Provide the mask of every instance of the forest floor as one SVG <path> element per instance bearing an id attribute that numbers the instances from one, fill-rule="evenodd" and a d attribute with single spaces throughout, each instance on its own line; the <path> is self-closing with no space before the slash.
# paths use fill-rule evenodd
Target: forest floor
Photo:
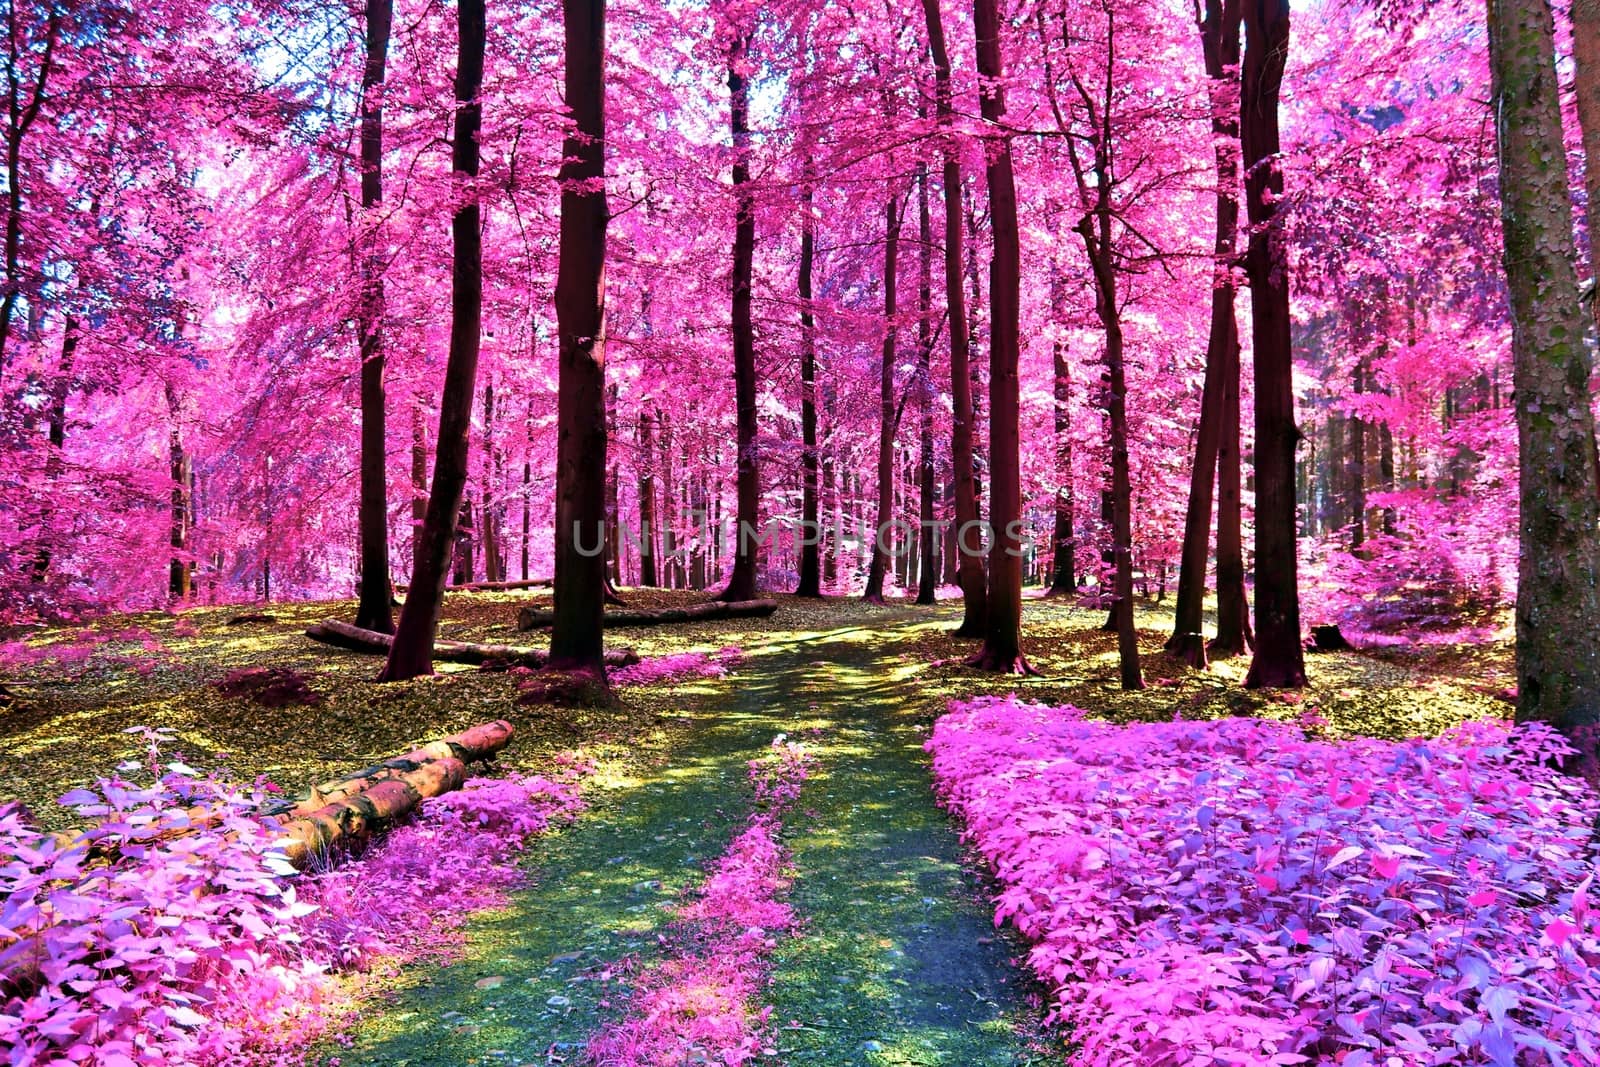
<path id="1" fill-rule="evenodd" d="M 984 878 L 968 861 L 951 824 L 933 804 L 922 743 L 947 698 L 990 692 L 1079 706 L 1122 722 L 1246 714 L 1295 719 L 1314 711 L 1328 734 L 1431 734 L 1465 718 L 1508 715 L 1501 693 L 1512 681 L 1509 645 L 1490 644 L 1310 656 L 1312 683 L 1302 694 L 1247 693 L 1237 686 L 1248 663 L 1234 660 L 1197 675 L 1157 652 L 1146 659 L 1147 690 L 1128 694 L 1118 688 L 1114 635 L 1098 630 L 1104 614 L 1053 601 L 1028 601 L 1025 642 L 1040 678 L 979 676 L 959 664 L 972 645 L 947 636 L 959 609 L 784 600 L 773 618 L 610 632 L 611 641 L 650 655 L 738 646 L 744 657 L 728 676 L 622 690 L 618 707 L 589 711 L 516 704 L 512 677 L 465 667 L 401 685 L 376 686 L 377 660 L 316 645 L 299 635 L 310 621 L 350 615 L 351 604 L 271 605 L 273 620 L 227 625 L 240 608 L 130 617 L 27 636 L 34 664 L 3 679 L 10 703 L 0 709 L 0 799 L 19 799 L 52 824 L 51 798 L 110 770 L 141 742 L 126 729 L 165 726 L 190 762 L 299 787 L 485 719 L 510 718 L 519 732 L 502 763 L 538 769 L 555 751 L 581 746 L 600 761 L 588 814 L 572 827 L 540 839 L 530 853 L 531 884 L 504 909 L 475 919 L 451 963 L 409 967 L 332 1054 L 349 1065 L 577 1064 L 585 1038 L 626 1006 L 628 980 L 662 953 L 672 904 L 694 887 L 751 807 L 744 769 L 780 733 L 803 741 L 817 761 L 785 828 L 799 932 L 778 942 L 770 966 L 768 1041 L 786 1064 L 1012 1065 L 1058 1063 L 1060 1046 L 1038 1033 L 1039 989 L 1007 961 L 1022 949 L 991 925 Z M 442 636 L 541 645 L 544 636 L 509 631 L 524 594 L 451 594 Z M 214 684 L 232 670 L 265 665 L 299 670 L 322 699 L 316 705 L 265 708 L 221 694 Z M 1159 649 L 1169 617 L 1165 605 L 1143 605 L 1139 618 L 1143 648 Z M 681 602 L 691 594 L 627 592 L 637 604 Z"/>

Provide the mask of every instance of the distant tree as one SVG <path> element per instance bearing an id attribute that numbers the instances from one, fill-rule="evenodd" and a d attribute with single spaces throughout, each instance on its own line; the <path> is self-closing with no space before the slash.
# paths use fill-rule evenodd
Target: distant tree
<path id="1" fill-rule="evenodd" d="M 361 364 L 360 387 L 361 430 L 359 511 L 360 553 L 360 579 L 356 626 L 381 633 L 393 632 L 388 545 L 386 427 L 385 410 L 384 293 L 382 253 L 379 246 L 377 214 L 382 202 L 383 123 L 382 97 L 392 18 L 392 0 L 367 0 L 364 24 L 365 53 L 360 108 L 360 193 L 362 212 L 358 266 L 360 289 L 357 318 Z"/>

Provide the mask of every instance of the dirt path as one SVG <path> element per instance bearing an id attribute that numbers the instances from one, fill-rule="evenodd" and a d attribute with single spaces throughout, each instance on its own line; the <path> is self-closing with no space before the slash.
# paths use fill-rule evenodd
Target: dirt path
<path id="1" fill-rule="evenodd" d="M 980 889 L 963 869 L 957 838 L 931 800 L 921 746 L 925 726 L 907 706 L 916 686 L 895 648 L 912 620 L 925 625 L 930 616 L 906 614 L 877 625 L 808 635 L 785 635 L 746 650 L 746 663 L 728 679 L 684 687 L 682 703 L 696 722 L 668 765 L 650 780 L 628 784 L 597 798 L 597 808 L 573 829 L 543 840 L 535 851 L 536 886 L 516 896 L 510 909 L 472 924 L 464 957 L 450 967 L 418 969 L 400 998 L 357 1028 L 340 1062 L 401 1067 L 581 1063 L 585 1038 L 628 1005 L 626 974 L 619 961 L 649 964 L 678 893 L 695 884 L 748 809 L 745 767 L 781 731 L 809 743 L 821 768 L 808 783 L 785 835 L 797 874 L 790 900 L 805 924 L 800 937 L 783 941 L 773 961 L 770 1038 L 783 1064 L 983 1067 L 1057 1062 L 1038 1049 L 1025 982 L 1006 960 L 1016 948 L 995 935 Z"/>

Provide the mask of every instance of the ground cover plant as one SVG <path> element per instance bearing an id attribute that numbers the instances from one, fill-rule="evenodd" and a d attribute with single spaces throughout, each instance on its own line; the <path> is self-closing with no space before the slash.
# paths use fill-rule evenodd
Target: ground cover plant
<path id="1" fill-rule="evenodd" d="M 1051 1016 L 1065 1028 L 1080 1063 L 1408 1063 L 1579 1064 L 1600 1057 L 1600 936 L 1591 835 L 1600 801 L 1584 783 L 1550 766 L 1574 751 L 1547 727 L 1475 722 L 1428 741 L 1326 740 L 1306 736 L 1319 725 L 1240 720 L 1116 725 L 1088 718 L 1082 710 L 993 697 L 954 702 L 929 739 L 938 794 L 1001 882 L 994 920 L 1013 923 L 1032 943 L 1028 964 L 1053 990 Z"/>

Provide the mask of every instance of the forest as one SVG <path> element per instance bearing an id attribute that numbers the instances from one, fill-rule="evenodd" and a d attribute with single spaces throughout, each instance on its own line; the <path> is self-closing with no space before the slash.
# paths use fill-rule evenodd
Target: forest
<path id="1" fill-rule="evenodd" d="M 0 220 L 0 1059 L 12 1067 L 468 1065 L 966 1067 L 1600 1065 L 1600 458 L 1594 412 L 1600 339 L 1600 0 L 1250 0 L 0 0 Z"/>

